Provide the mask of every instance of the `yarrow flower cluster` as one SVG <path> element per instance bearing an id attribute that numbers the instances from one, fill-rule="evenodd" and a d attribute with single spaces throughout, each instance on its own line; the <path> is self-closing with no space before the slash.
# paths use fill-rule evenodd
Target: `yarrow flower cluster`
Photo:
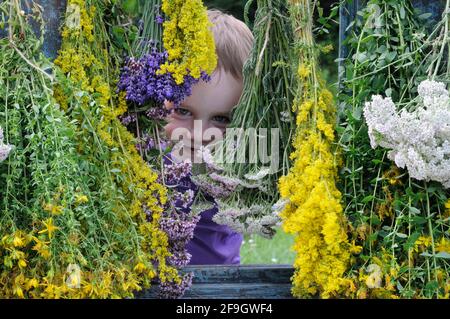
<path id="1" fill-rule="evenodd" d="M 413 111 L 402 109 L 399 113 L 391 97 L 384 98 L 378 95 L 372 96 L 372 101 L 365 104 L 364 115 L 367 123 L 370 140 L 372 148 L 379 146 L 389 149 L 388 158 L 394 161 L 398 167 L 407 169 L 411 177 L 419 180 L 438 181 L 446 188 L 450 188 L 450 96 L 443 83 L 427 80 L 421 82 L 418 88 L 419 97 L 415 101 Z"/>
<path id="2" fill-rule="evenodd" d="M 6 159 L 13 148 L 13 146 L 12 145 L 4 144 L 4 141 L 3 130 L 0 126 L 0 162 L 4 161 Z"/>
<path id="3" fill-rule="evenodd" d="M 125 66 L 122 68 L 120 78 L 118 85 L 118 91 L 125 91 L 127 101 L 133 102 L 139 105 L 142 105 L 152 100 L 161 106 L 165 100 L 173 102 L 176 106 L 180 104 L 182 100 L 191 94 L 192 86 L 201 80 L 208 81 L 209 77 L 204 71 L 198 79 L 189 75 L 185 75 L 182 83 L 178 84 L 175 81 L 172 74 L 168 72 L 163 74 L 157 72 L 166 61 L 168 57 L 167 52 L 159 52 L 156 47 L 152 47 L 151 52 L 139 58 L 128 57 L 125 62 Z"/>
<path id="4" fill-rule="evenodd" d="M 251 207 L 239 208 L 229 206 L 219 201 L 219 212 L 213 216 L 213 221 L 219 224 L 226 225 L 228 226 L 237 232 L 244 234 L 257 234 L 268 239 L 272 238 L 275 233 L 273 227 L 281 222 L 281 218 L 275 214 L 261 214 L 265 208 L 260 205 L 252 205 Z"/>
<path id="5" fill-rule="evenodd" d="M 215 199 L 224 199 L 230 196 L 238 188 L 241 183 L 239 179 L 224 175 L 223 172 L 223 168 L 221 167 L 215 162 L 214 157 L 209 148 L 202 146 L 198 152 L 202 162 L 207 172 L 190 177 L 194 183 L 201 191 Z"/>

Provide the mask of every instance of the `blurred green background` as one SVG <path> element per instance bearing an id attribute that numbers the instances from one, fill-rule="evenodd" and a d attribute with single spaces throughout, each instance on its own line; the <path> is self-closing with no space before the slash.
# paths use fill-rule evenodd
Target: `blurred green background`
<path id="1" fill-rule="evenodd" d="M 291 248 L 294 242 L 293 236 L 285 233 L 279 227 L 276 234 L 273 239 L 269 240 L 256 235 L 245 236 L 243 244 L 241 248 L 241 264 L 293 264 L 295 257 L 295 253 Z M 325 45 L 332 44 L 333 50 L 329 53 L 320 57 L 320 61 L 322 73 L 332 92 L 337 93 L 338 68 L 336 60 L 338 56 L 338 46 L 339 30 L 337 22 L 331 24 L 327 27 L 328 33 L 317 34 L 316 41 L 321 45 Z M 244 7 L 247 1 L 219 0 L 203 1 L 209 9 L 218 9 L 234 16 L 243 21 Z M 329 16 L 331 11 L 332 5 L 337 2 L 334 0 L 322 0 L 319 5 L 323 10 L 323 17 Z M 256 7 L 256 1 L 253 1 L 250 7 L 249 14 L 249 18 L 252 23 Z M 316 19 L 318 22 L 320 18 L 316 11 Z"/>

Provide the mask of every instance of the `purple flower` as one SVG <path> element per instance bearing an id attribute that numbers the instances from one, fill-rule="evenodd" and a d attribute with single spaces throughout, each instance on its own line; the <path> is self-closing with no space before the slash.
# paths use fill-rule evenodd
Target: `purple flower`
<path id="1" fill-rule="evenodd" d="M 190 161 L 186 160 L 187 161 L 177 163 L 173 162 L 172 164 L 168 164 L 164 166 L 164 176 L 168 185 L 178 185 L 181 179 L 186 177 L 191 173 L 192 169 L 192 164 Z"/>
<path id="2" fill-rule="evenodd" d="M 137 115 L 135 114 L 131 114 L 124 116 L 120 116 L 119 118 L 122 124 L 126 126 L 128 126 L 130 123 L 138 121 L 137 120 Z"/>
<path id="3" fill-rule="evenodd" d="M 151 119 L 158 120 L 162 120 L 166 118 L 169 115 L 170 111 L 162 107 L 152 107 L 146 112 L 146 116 Z"/>
<path id="4" fill-rule="evenodd" d="M 192 285 L 193 274 L 192 272 L 184 275 L 182 278 L 181 284 L 177 284 L 173 282 L 162 282 L 160 283 L 159 288 L 158 297 L 164 299 L 174 299 L 182 297 L 187 289 Z"/>
<path id="5" fill-rule="evenodd" d="M 161 24 L 164 22 L 164 18 L 162 16 L 158 14 L 157 16 L 156 14 L 156 23 Z"/>
<path id="6" fill-rule="evenodd" d="M 173 196 L 175 200 L 174 206 L 180 208 L 187 208 L 192 204 L 194 197 L 195 194 L 193 190 L 190 189 L 183 193 L 175 191 Z"/>
<path id="7" fill-rule="evenodd" d="M 181 212 L 169 208 L 164 212 L 159 221 L 160 225 L 160 228 L 168 234 L 169 241 L 174 247 L 176 242 L 186 244 L 193 236 L 193 232 L 198 221 L 200 217 L 199 215 L 193 216 L 189 213 Z"/>
<path id="8" fill-rule="evenodd" d="M 177 267 L 181 267 L 186 266 L 189 262 L 191 258 L 191 254 L 189 253 L 182 246 L 182 249 L 172 251 L 172 256 L 168 257 L 167 262 L 171 265 Z"/>
<path id="9" fill-rule="evenodd" d="M 159 52 L 153 45 L 150 53 L 146 54 L 141 59 L 136 59 L 132 57 L 128 57 L 125 62 L 125 66 L 122 68 L 120 78 L 118 85 L 118 91 L 126 91 L 126 100 L 142 105 L 146 103 L 152 101 L 161 106 L 165 100 L 171 101 L 177 106 L 188 96 L 192 94 L 192 86 L 202 80 L 209 81 L 210 77 L 204 72 L 202 72 L 200 79 L 196 79 L 189 75 L 185 75 L 183 84 L 177 85 L 171 73 L 157 74 L 160 66 L 166 62 L 168 57 L 167 52 Z"/>

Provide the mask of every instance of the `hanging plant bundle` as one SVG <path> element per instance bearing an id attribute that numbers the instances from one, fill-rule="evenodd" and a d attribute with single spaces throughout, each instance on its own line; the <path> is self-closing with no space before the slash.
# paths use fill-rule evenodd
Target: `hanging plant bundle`
<path id="1" fill-rule="evenodd" d="M 294 152 L 289 156 L 293 162 L 292 167 L 287 175 L 280 178 L 279 185 L 282 203 L 281 214 L 285 231 L 296 235 L 294 250 L 298 253 L 294 264 L 295 270 L 293 281 L 293 296 L 306 297 L 318 294 L 323 298 L 334 297 L 348 293 L 353 287 L 353 280 L 346 278 L 352 252 L 358 252 L 359 248 L 350 244 L 347 237 L 347 222 L 343 212 L 341 193 L 336 187 L 337 171 L 339 159 L 335 144 L 335 134 L 336 110 L 331 93 L 325 88 L 325 83 L 321 80 L 317 64 L 318 49 L 313 40 L 312 19 L 315 6 L 312 1 L 307 0 L 289 1 L 290 15 L 295 34 L 298 61 L 297 68 L 297 90 L 292 108 L 296 115 L 296 123 L 297 127 L 293 141 Z"/>
<path id="2" fill-rule="evenodd" d="M 160 228 L 159 221 L 166 199 L 166 189 L 157 180 L 158 176 L 142 158 L 137 151 L 134 138 L 120 122 L 117 117 L 125 113 L 127 109 L 124 93 L 115 94 L 115 85 L 114 78 L 118 76 L 117 64 L 104 22 L 105 18 L 103 11 L 107 4 L 101 1 L 69 1 L 64 28 L 62 32 L 63 39 L 61 49 L 55 62 L 60 68 L 65 77 L 61 78 L 61 84 L 56 92 L 60 105 L 67 105 L 67 115 L 79 122 L 80 140 L 83 146 L 78 150 L 90 159 L 91 167 L 96 165 L 103 169 L 103 173 L 92 173 L 98 180 L 99 185 L 110 184 L 122 195 L 106 194 L 109 203 L 115 206 L 116 214 L 127 216 L 136 222 L 137 228 L 135 232 L 139 239 L 139 246 L 142 256 L 133 269 L 138 273 L 142 273 L 141 279 L 146 280 L 147 276 L 154 275 L 153 266 L 157 267 L 156 273 L 161 281 L 180 281 L 176 269 L 168 265 L 166 261 L 170 253 L 168 249 L 167 234 Z M 73 20 L 80 23 L 72 24 Z"/>
<path id="3" fill-rule="evenodd" d="M 220 168 L 214 172 L 220 177 L 209 179 L 209 183 L 222 188 L 227 188 L 236 183 L 230 196 L 219 200 L 219 212 L 213 219 L 218 223 L 227 225 L 241 233 L 255 233 L 270 238 L 274 235 L 274 227 L 280 219 L 272 214 L 271 206 L 278 200 L 277 179 L 289 170 L 289 154 L 292 149 L 290 142 L 293 132 L 294 117 L 290 107 L 293 97 L 291 87 L 295 80 L 290 64 L 292 33 L 285 2 L 276 0 L 257 0 L 257 8 L 253 33 L 255 38 L 252 50 L 243 70 L 244 84 L 243 93 L 238 104 L 233 110 L 232 119 L 229 130 L 223 141 L 212 148 L 212 160 L 219 164 Z"/>
<path id="4" fill-rule="evenodd" d="M 159 222 L 161 227 L 168 236 L 168 244 L 170 255 L 167 259 L 168 264 L 178 268 L 188 264 L 191 257 L 186 248 L 187 243 L 192 239 L 195 226 L 200 218 L 199 211 L 191 210 L 196 192 L 192 189 L 183 192 L 177 187 L 191 175 L 192 164 L 174 161 L 169 154 L 173 145 L 162 132 L 166 117 L 170 113 L 164 106 L 165 101 L 173 103 L 176 108 L 191 93 L 193 85 L 202 80 L 207 82 L 217 62 L 214 41 L 207 15 L 206 9 L 200 0 L 184 1 L 163 1 L 143 1 L 139 3 L 142 14 L 140 18 L 140 29 L 129 47 L 124 48 L 127 57 L 121 71 L 118 87 L 118 92 L 124 92 L 129 106 L 127 115 L 121 116 L 121 120 L 137 138 L 137 150 L 146 161 L 160 170 L 159 181 L 168 185 L 168 199 L 164 206 Z M 167 280 L 159 285 L 159 296 L 165 298 L 180 298 L 191 284 L 193 273 L 184 273 L 181 282 Z"/>
<path id="5" fill-rule="evenodd" d="M 345 167 L 342 171 L 342 190 L 347 203 L 346 212 L 354 230 L 354 239 L 364 247 L 363 251 L 353 266 L 352 273 L 356 279 L 356 297 L 393 298 L 401 297 L 414 298 L 448 297 L 448 264 L 446 256 L 449 252 L 448 237 L 448 191 L 443 187 L 446 183 L 445 170 L 437 169 L 439 165 L 445 168 L 446 152 L 445 139 L 447 101 L 444 94 L 431 98 L 438 87 L 444 93 L 445 85 L 434 81 L 449 82 L 448 51 L 449 0 L 447 1 L 442 18 L 434 27 L 425 22 L 429 14 L 416 11 L 409 0 L 395 2 L 370 0 L 359 14 L 363 18 L 356 21 L 352 30 L 352 35 L 347 42 L 352 58 L 345 66 L 346 78 L 340 96 L 343 107 L 341 116 L 340 141 L 346 160 Z M 414 122 L 420 122 L 420 130 L 413 133 L 419 126 L 413 127 Z M 386 148 L 374 148 L 378 144 Z"/>

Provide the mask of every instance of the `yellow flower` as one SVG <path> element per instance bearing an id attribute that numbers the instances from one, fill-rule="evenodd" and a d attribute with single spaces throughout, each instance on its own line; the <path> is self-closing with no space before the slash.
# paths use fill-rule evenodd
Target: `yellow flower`
<path id="1" fill-rule="evenodd" d="M 18 263 L 19 268 L 25 268 L 27 265 L 27 263 L 25 259 L 20 259 Z"/>
<path id="2" fill-rule="evenodd" d="M 76 204 L 80 204 L 87 203 L 89 201 L 87 196 L 86 195 L 82 195 L 76 194 L 75 197 L 75 202 Z"/>
<path id="3" fill-rule="evenodd" d="M 449 218 L 450 218 L 450 200 L 449 198 L 445 204 L 445 207 L 446 209 L 443 215 L 443 217 L 444 219 Z"/>
<path id="4" fill-rule="evenodd" d="M 420 236 L 415 242 L 413 249 L 413 251 L 417 252 L 421 252 L 425 250 L 431 245 L 432 241 L 431 237 L 429 236 Z"/>
<path id="5" fill-rule="evenodd" d="M 49 238 L 51 239 L 53 235 L 54 232 L 59 229 L 58 227 L 54 226 L 53 222 L 53 218 L 48 218 L 48 219 L 43 222 L 43 223 L 45 227 L 43 230 L 39 231 L 39 234 L 47 233 Z"/>
<path id="6" fill-rule="evenodd" d="M 39 287 L 39 283 L 38 279 L 34 278 L 30 279 L 29 279 L 25 286 L 26 290 L 30 290 L 31 288 L 35 288 Z"/>
<path id="7" fill-rule="evenodd" d="M 436 247 L 436 251 L 439 252 L 443 252 L 450 253 L 450 240 L 444 237 L 442 237 L 440 241 L 438 243 Z"/>
<path id="8" fill-rule="evenodd" d="M 162 0 L 162 10 L 167 18 L 163 25 L 163 39 L 164 47 L 168 53 L 168 61 L 160 67 L 159 73 L 163 74 L 168 72 L 172 73 L 177 84 L 181 84 L 184 80 L 184 76 L 188 74 L 197 79 L 200 78 L 202 70 L 210 75 L 216 67 L 217 63 L 217 58 L 215 50 L 215 44 L 212 32 L 209 28 L 211 24 L 208 19 L 206 8 L 200 0 L 178 1 L 180 0 Z"/>
<path id="9" fill-rule="evenodd" d="M 13 242 L 14 247 L 23 247 L 25 244 L 25 240 L 21 232 L 20 231 L 16 231 L 14 235 Z"/>
<path id="10" fill-rule="evenodd" d="M 15 295 L 19 298 L 24 298 L 24 295 L 22 287 L 21 287 L 17 285 L 13 287 L 13 291 L 14 295 Z"/>
<path id="11" fill-rule="evenodd" d="M 145 271 L 147 267 L 146 267 L 144 263 L 140 262 L 138 263 L 137 263 L 135 267 L 134 268 L 134 269 L 136 272 L 141 273 Z"/>
<path id="12" fill-rule="evenodd" d="M 299 77 L 305 79 L 310 75 L 310 68 L 308 67 L 303 63 L 299 65 L 297 72 Z"/>
<path id="13" fill-rule="evenodd" d="M 44 206 L 44 210 L 48 212 L 52 215 L 60 215 L 65 207 L 58 205 L 54 205 L 50 203 L 46 203 Z"/>

